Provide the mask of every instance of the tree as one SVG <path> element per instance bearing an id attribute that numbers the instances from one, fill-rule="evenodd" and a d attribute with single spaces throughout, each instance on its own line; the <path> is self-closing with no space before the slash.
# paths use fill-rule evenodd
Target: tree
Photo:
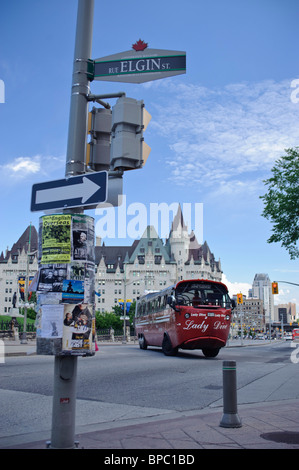
<path id="1" fill-rule="evenodd" d="M 272 169 L 272 177 L 263 181 L 268 187 L 268 192 L 264 195 L 259 197 L 264 200 L 264 209 L 261 215 L 273 223 L 272 234 L 267 243 L 280 242 L 282 246 L 288 250 L 291 259 L 299 258 L 299 250 L 297 246 L 297 242 L 299 238 L 299 147 L 295 147 L 294 149 L 290 148 L 285 150 L 287 155 L 280 157 Z"/>
<path id="2" fill-rule="evenodd" d="M 95 315 L 96 319 L 96 329 L 107 329 L 111 327 L 116 330 L 117 329 L 121 329 L 122 327 L 122 322 L 119 317 L 120 316 L 114 315 L 116 314 L 107 312 L 101 313 L 97 311 Z"/>

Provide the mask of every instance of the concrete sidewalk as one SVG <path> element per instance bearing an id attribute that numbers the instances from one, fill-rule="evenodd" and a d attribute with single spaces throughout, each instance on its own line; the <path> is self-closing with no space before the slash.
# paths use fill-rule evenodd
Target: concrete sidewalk
<path id="1" fill-rule="evenodd" d="M 299 399 L 270 401 L 259 403 L 243 404 L 238 406 L 238 415 L 243 425 L 238 428 L 226 428 L 219 426 L 223 413 L 222 400 L 207 408 L 185 412 L 170 412 L 166 415 L 161 415 L 140 417 L 127 420 L 108 420 L 104 422 L 85 425 L 76 426 L 76 439 L 80 449 L 104 449 L 113 451 L 115 449 L 142 449 L 153 450 L 166 449 L 170 451 L 185 450 L 191 451 L 197 449 L 299 449 Z M 47 449 L 46 443 L 51 434 L 51 430 L 41 433 L 30 432 L 0 439 L 0 449 Z M 5 356 L 35 354 L 35 342 L 29 342 L 25 345 L 14 342 L 5 342 Z"/>
<path id="2" fill-rule="evenodd" d="M 76 438 L 79 449 L 104 449 L 108 450 L 125 449 L 170 450 L 189 450 L 189 454 L 196 449 L 299 449 L 299 399 L 283 402 L 274 402 L 267 404 L 241 405 L 237 410 L 243 426 L 237 428 L 225 428 L 220 426 L 222 415 L 222 409 L 207 409 L 185 413 L 180 413 L 179 417 L 163 419 L 159 418 L 145 419 L 137 424 L 121 424 L 116 422 L 96 424 L 89 426 L 83 426 L 77 430 Z M 23 443 L 18 443 L 20 436 L 15 437 L 15 444 L 3 447 L 0 439 L 0 448 L 11 449 L 47 449 L 46 440 L 31 441 L 22 436 Z"/>
<path id="3" fill-rule="evenodd" d="M 22 344 L 20 339 L 16 341 L 12 340 L 5 340 L 1 343 L 4 347 L 4 351 L 3 352 L 5 357 L 19 356 L 34 355 L 36 354 L 36 340 L 32 341 L 28 340 L 26 344 Z"/>

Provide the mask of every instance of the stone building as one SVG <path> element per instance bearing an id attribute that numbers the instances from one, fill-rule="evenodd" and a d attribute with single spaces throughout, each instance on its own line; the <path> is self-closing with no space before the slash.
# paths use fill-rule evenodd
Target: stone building
<path id="1" fill-rule="evenodd" d="M 38 234 L 34 226 L 28 226 L 17 242 L 13 244 L 11 250 L 7 249 L 5 253 L 0 253 L 0 315 L 5 315 L 9 314 L 13 305 L 13 299 L 15 293 L 19 302 L 20 301 L 19 282 L 24 282 L 28 268 L 29 279 L 34 277 L 38 269 L 37 253 L 38 247 Z M 30 250 L 29 247 L 29 239 L 30 241 Z"/>
<path id="2" fill-rule="evenodd" d="M 160 238 L 153 226 L 148 226 L 140 239 L 136 240 L 129 246 L 107 246 L 97 237 L 95 249 L 95 262 L 96 266 L 95 283 L 95 289 L 98 295 L 95 296 L 96 310 L 101 312 L 110 311 L 121 300 L 125 298 L 134 301 L 143 294 L 145 290 L 160 290 L 180 280 L 202 278 L 221 281 L 222 273 L 220 260 L 216 260 L 207 243 L 199 244 L 193 232 L 188 235 L 188 229 L 184 222 L 180 206 L 174 220 L 168 237 L 165 242 Z M 29 226 L 11 249 L 0 255 L 0 315 L 9 313 L 14 292 L 18 293 L 18 277 L 26 275 L 29 234 Z M 28 258 L 29 276 L 33 277 L 38 268 L 37 256 L 38 236 L 36 229 L 32 226 L 30 254 Z"/>
<path id="3" fill-rule="evenodd" d="M 164 243 L 153 226 L 148 226 L 140 240 L 135 240 L 131 246 L 111 246 L 101 245 L 99 239 L 95 249 L 96 267 L 96 288 L 100 295 L 96 300 L 96 309 L 102 312 L 111 310 L 113 306 L 118 305 L 119 300 L 126 298 L 135 301 L 147 290 L 160 290 L 182 279 L 204 278 L 221 281 L 222 273 L 220 260 L 216 260 L 207 243 L 199 245 L 193 232 L 189 233 L 184 221 L 180 206 L 173 222 L 168 238 Z"/>

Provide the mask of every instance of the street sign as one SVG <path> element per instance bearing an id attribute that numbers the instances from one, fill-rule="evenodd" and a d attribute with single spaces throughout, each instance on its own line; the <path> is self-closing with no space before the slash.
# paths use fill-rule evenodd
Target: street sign
<path id="1" fill-rule="evenodd" d="M 90 206 L 96 207 L 97 204 L 105 202 L 107 198 L 108 178 L 108 174 L 106 171 L 98 172 L 71 177 L 64 179 L 56 180 L 42 183 L 34 184 L 32 188 L 31 207 L 31 211 L 44 211 L 56 209 L 62 209 L 78 207 L 91 208 Z"/>
<path id="2" fill-rule="evenodd" d="M 186 73 L 186 53 L 182 51 L 175 51 L 159 49 L 146 49 L 144 50 L 126 51 L 94 60 L 94 72 L 93 76 L 94 80 L 112 81 L 132 83 L 141 83 Z"/>

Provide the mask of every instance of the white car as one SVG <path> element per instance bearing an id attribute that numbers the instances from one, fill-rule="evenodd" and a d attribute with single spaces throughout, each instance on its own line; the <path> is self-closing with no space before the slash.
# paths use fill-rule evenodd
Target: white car
<path id="1" fill-rule="evenodd" d="M 290 333 L 286 333 L 286 335 L 284 337 L 285 340 L 288 341 L 292 341 L 292 334 Z"/>
<path id="2" fill-rule="evenodd" d="M 263 334 L 257 334 L 256 338 L 259 340 L 264 340 L 265 338 Z"/>

